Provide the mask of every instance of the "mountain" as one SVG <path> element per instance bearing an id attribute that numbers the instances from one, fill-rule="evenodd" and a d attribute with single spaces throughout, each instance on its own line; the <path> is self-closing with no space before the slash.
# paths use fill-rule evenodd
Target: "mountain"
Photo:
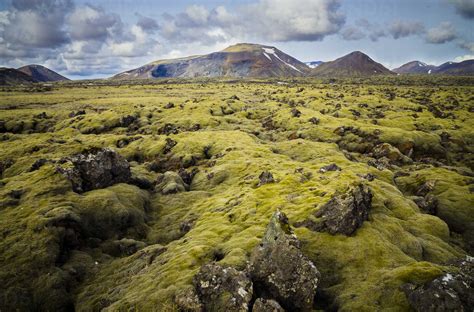
<path id="1" fill-rule="evenodd" d="M 457 63 L 455 62 L 448 62 L 438 66 L 434 72 L 435 74 L 452 75 L 457 75 L 461 76 L 464 75 L 471 76 L 469 75 L 474 75 L 474 59 Z"/>
<path id="2" fill-rule="evenodd" d="M 467 75 L 474 75 L 474 60 L 467 60 L 459 63 L 453 62 L 447 62 L 439 66 L 430 65 L 417 61 L 413 61 L 403 65 L 398 68 L 394 69 L 393 71 L 400 74 L 428 74 L 451 75 L 460 75 L 458 76 Z"/>
<path id="3" fill-rule="evenodd" d="M 313 69 L 311 75 L 316 76 L 329 76 L 333 77 L 340 76 L 360 76 L 383 75 L 395 74 L 381 64 L 377 63 L 364 53 L 357 51 L 355 51 L 333 61 L 326 62 Z"/>
<path id="4" fill-rule="evenodd" d="M 18 68 L 18 70 L 28 75 L 38 82 L 47 82 L 60 81 L 69 80 L 69 79 L 43 66 L 39 65 L 28 65 L 20 68 Z"/>
<path id="5" fill-rule="evenodd" d="M 325 62 L 319 61 L 311 61 L 309 62 L 305 62 L 306 65 L 311 68 L 315 68 L 322 64 L 323 63 Z"/>
<path id="6" fill-rule="evenodd" d="M 408 63 L 407 63 L 395 69 L 393 69 L 393 72 L 400 74 L 431 74 L 436 68 L 436 66 L 432 65 L 428 65 L 425 63 L 418 61 L 413 61 Z"/>
<path id="7" fill-rule="evenodd" d="M 12 85 L 29 83 L 36 82 L 36 80 L 31 77 L 23 72 L 13 68 L 6 68 L 2 67 L 1 69 L 0 67 L 0 85 Z"/>
<path id="8" fill-rule="evenodd" d="M 221 51 L 208 54 L 183 58 L 156 61 L 135 69 L 124 72 L 116 75 L 111 78 L 118 79 L 150 78 L 169 77 L 257 77 L 304 76 L 309 72 L 309 68 L 303 63 L 274 47 L 256 44 L 241 43 L 229 47 Z"/>

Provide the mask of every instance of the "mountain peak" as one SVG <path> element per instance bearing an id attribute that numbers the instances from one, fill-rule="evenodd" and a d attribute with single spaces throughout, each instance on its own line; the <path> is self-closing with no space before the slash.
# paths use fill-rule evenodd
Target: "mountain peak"
<path id="1" fill-rule="evenodd" d="M 261 44 L 247 43 L 238 43 L 233 45 L 232 45 L 221 51 L 224 52 L 243 52 L 247 51 L 247 52 L 260 50 L 264 48 L 271 48 L 275 49 L 275 47 L 262 45 Z"/>
<path id="2" fill-rule="evenodd" d="M 354 51 L 333 61 L 324 63 L 317 67 L 313 71 L 313 75 L 320 76 L 360 76 L 383 75 L 393 74 L 390 70 L 384 67 L 383 65 L 376 62 L 363 52 L 359 51 Z"/>
<path id="3" fill-rule="evenodd" d="M 58 81 L 69 80 L 69 79 L 44 66 L 36 64 L 30 64 L 32 65 L 28 65 L 18 68 L 18 71 L 22 72 L 33 78 L 35 81 L 42 82 Z"/>

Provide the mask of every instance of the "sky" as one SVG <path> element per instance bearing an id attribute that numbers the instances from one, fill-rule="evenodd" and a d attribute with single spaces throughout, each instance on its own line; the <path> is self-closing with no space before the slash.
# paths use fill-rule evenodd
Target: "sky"
<path id="1" fill-rule="evenodd" d="M 474 58 L 474 0 L 219 0 L 192 1 L 188 0 L 0 0 L 0 66 L 15 68 L 30 64 L 43 65 L 73 79 L 103 78 L 161 59 L 209 53 L 221 50 L 232 44 L 244 42 L 272 45 L 302 61 L 330 61 L 356 50 L 362 51 L 378 62 L 392 69 L 410 61 L 417 60 L 430 64 L 439 65 L 447 61 L 460 61 Z"/>

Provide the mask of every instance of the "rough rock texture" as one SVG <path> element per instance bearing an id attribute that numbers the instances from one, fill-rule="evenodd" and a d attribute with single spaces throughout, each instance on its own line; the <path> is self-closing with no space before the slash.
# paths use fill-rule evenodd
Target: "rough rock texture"
<path id="1" fill-rule="evenodd" d="M 203 266 L 195 276 L 193 282 L 198 296 L 206 311 L 238 311 L 247 312 L 249 304 L 252 298 L 253 290 L 252 282 L 246 274 L 230 267 L 224 267 L 215 263 L 211 263 Z"/>
<path id="2" fill-rule="evenodd" d="M 267 171 L 263 171 L 260 175 L 259 177 L 259 181 L 258 186 L 264 185 L 270 183 L 274 183 L 275 181 L 273 176 L 271 172 Z"/>
<path id="3" fill-rule="evenodd" d="M 281 307 L 279 303 L 274 300 L 270 299 L 257 298 L 255 302 L 252 309 L 252 312 L 285 312 L 285 310 Z"/>
<path id="4" fill-rule="evenodd" d="M 189 188 L 188 184 L 186 184 L 178 173 L 170 171 L 168 171 L 158 177 L 156 189 L 164 195 L 177 193 L 187 191 Z"/>
<path id="5" fill-rule="evenodd" d="M 320 219 L 316 221 L 308 220 L 298 223 L 297 226 L 305 226 L 314 231 L 324 232 L 328 232 L 333 235 L 337 234 L 352 235 L 363 223 L 368 218 L 368 214 L 371 207 L 372 197 L 372 193 L 368 187 L 362 184 L 359 184 L 343 194 L 334 197 L 317 211 L 314 215 Z"/>
<path id="6" fill-rule="evenodd" d="M 432 194 L 428 194 L 424 197 L 415 197 L 414 201 L 420 209 L 424 212 L 429 214 L 436 215 L 437 212 L 438 202 L 437 198 L 433 195 Z"/>
<path id="7" fill-rule="evenodd" d="M 285 309 L 307 311 L 311 310 L 320 275 L 313 263 L 301 252 L 298 240 L 290 228 L 287 216 L 281 212 L 277 211 L 272 217 L 266 231 L 261 243 L 253 250 L 250 261 L 249 271 L 253 281 L 256 294 L 265 298 L 271 298 L 277 300 Z"/>
<path id="8" fill-rule="evenodd" d="M 372 152 L 372 156 L 375 158 L 379 159 L 385 157 L 389 159 L 390 163 L 397 164 L 407 164 L 412 163 L 412 160 L 408 157 L 402 154 L 399 149 L 398 149 L 387 143 L 381 143 L 373 148 Z"/>
<path id="9" fill-rule="evenodd" d="M 413 285 L 405 285 L 404 289 L 411 306 L 417 311 L 429 312 L 432 311 L 472 311 L 474 304 L 474 258 L 468 256 L 464 259 L 459 261 L 454 265 L 460 270 L 456 273 L 447 273 L 421 286 L 417 287 Z"/>
<path id="10" fill-rule="evenodd" d="M 103 149 L 91 150 L 65 159 L 65 163 L 58 167 L 58 171 L 68 178 L 71 182 L 74 191 L 80 193 L 88 191 L 107 187 L 117 183 L 124 183 L 128 182 L 131 176 L 130 167 L 126 159 L 111 149 L 105 148 Z"/>

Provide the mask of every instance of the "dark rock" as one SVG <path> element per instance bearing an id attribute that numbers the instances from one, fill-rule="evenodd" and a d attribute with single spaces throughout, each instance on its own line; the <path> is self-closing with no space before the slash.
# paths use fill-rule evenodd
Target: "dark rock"
<path id="1" fill-rule="evenodd" d="M 436 183 L 436 181 L 432 180 L 428 180 L 430 181 L 427 181 L 418 188 L 415 195 L 425 197 L 429 192 L 433 191 Z"/>
<path id="2" fill-rule="evenodd" d="M 126 127 L 130 126 L 130 125 L 138 120 L 136 116 L 129 115 L 121 118 L 120 122 L 120 126 L 122 127 Z"/>
<path id="3" fill-rule="evenodd" d="M 404 155 L 395 147 L 387 143 L 382 143 L 375 146 L 372 150 L 371 155 L 375 158 L 379 159 L 382 158 L 386 158 L 391 162 L 389 163 L 400 164 L 407 164 L 412 163 L 412 160 L 408 157 Z"/>
<path id="4" fill-rule="evenodd" d="M 369 182 L 373 181 L 376 177 L 372 174 L 371 173 L 367 173 L 367 174 L 360 176 L 364 179 L 368 180 Z"/>
<path id="5" fill-rule="evenodd" d="M 268 116 L 263 119 L 262 118 L 262 123 L 261 123 L 263 128 L 267 130 L 273 130 L 277 129 L 277 128 L 274 123 L 271 117 L 272 116 Z"/>
<path id="6" fill-rule="evenodd" d="M 433 195 L 432 194 L 428 194 L 424 197 L 417 197 L 413 200 L 421 210 L 425 213 L 427 213 L 432 215 L 436 215 L 437 212 L 438 202 L 437 198 Z"/>
<path id="7" fill-rule="evenodd" d="M 253 286 L 251 281 L 246 274 L 231 267 L 224 267 L 215 263 L 211 263 L 203 266 L 195 276 L 193 282 L 198 296 L 206 311 L 238 311 L 247 312 L 249 308 L 249 304 L 252 298 L 253 292 Z"/>
<path id="8" fill-rule="evenodd" d="M 274 183 L 275 181 L 271 172 L 267 171 L 263 171 L 260 175 L 259 177 L 259 181 L 258 186 L 265 185 L 265 184 Z"/>
<path id="9" fill-rule="evenodd" d="M 301 116 L 301 112 L 297 109 L 296 108 L 292 108 L 291 111 L 292 118 L 293 117 L 297 118 Z"/>
<path id="10" fill-rule="evenodd" d="M 471 311 L 474 306 L 474 257 L 467 256 L 453 265 L 459 270 L 457 272 L 447 273 L 435 279 L 420 286 L 416 286 L 411 284 L 404 285 L 403 289 L 411 306 L 415 311 L 426 312 L 455 311 L 464 312 Z"/>
<path id="11" fill-rule="evenodd" d="M 253 250 L 250 260 L 249 271 L 253 281 L 256 295 L 265 298 L 271 298 L 278 301 L 285 309 L 301 311 L 310 311 L 313 305 L 313 302 L 320 276 L 319 272 L 311 261 L 304 255 L 300 249 L 300 242 L 291 230 L 288 219 L 284 213 L 277 211 L 271 218 L 261 243 Z"/>
<path id="12" fill-rule="evenodd" d="M 127 183 L 131 176 L 129 164 L 126 159 L 111 149 L 106 148 L 95 149 L 84 152 L 65 159 L 62 165 L 57 167 L 58 171 L 71 181 L 72 185 L 74 191 L 80 193 L 96 189 L 104 188 L 117 183 Z"/>
<path id="13" fill-rule="evenodd" d="M 165 195 L 169 194 L 173 194 L 189 190 L 189 184 L 188 186 L 176 172 L 168 171 L 163 174 L 159 175 L 157 181 L 156 190 L 160 192 Z"/>
<path id="14" fill-rule="evenodd" d="M 175 298 L 175 302 L 178 308 L 178 311 L 183 312 L 203 312 L 204 308 L 200 301 L 198 296 L 193 288 L 190 288 L 178 294 Z"/>
<path id="15" fill-rule="evenodd" d="M 314 221 L 309 219 L 297 224 L 297 226 L 304 226 L 314 231 L 323 232 L 327 232 L 333 235 L 338 234 L 343 234 L 349 236 L 355 233 L 355 232 L 368 218 L 369 211 L 371 207 L 372 197 L 372 192 L 368 187 L 362 184 L 356 185 L 343 194 L 335 196 L 318 210 L 314 215 L 320 220 Z"/>
<path id="16" fill-rule="evenodd" d="M 70 115 L 67 115 L 71 118 L 81 115 L 85 115 L 86 114 L 85 110 L 80 110 L 76 112 L 74 112 L 74 111 L 68 114 Z"/>
<path id="17" fill-rule="evenodd" d="M 0 161 L 0 176 L 2 175 L 4 171 L 13 165 L 13 163 L 14 163 L 12 159 L 5 159 Z"/>
<path id="18" fill-rule="evenodd" d="M 166 138 L 166 143 L 163 149 L 163 154 L 168 154 L 175 145 L 176 147 L 177 142 L 175 140 L 168 138 Z"/>
<path id="19" fill-rule="evenodd" d="M 41 158 L 41 159 L 36 160 L 32 165 L 29 170 L 30 172 L 35 171 L 37 170 L 48 162 L 48 160 L 46 159 Z"/>
<path id="20" fill-rule="evenodd" d="M 313 124 L 315 125 L 319 124 L 320 120 L 318 118 L 314 117 L 313 117 L 308 120 L 308 121 Z"/>
<path id="21" fill-rule="evenodd" d="M 188 131 L 195 132 L 193 131 L 197 131 L 201 129 L 201 125 L 199 124 L 195 124 L 189 128 Z"/>
<path id="22" fill-rule="evenodd" d="M 175 134 L 179 133 L 179 132 L 178 128 L 175 125 L 168 123 L 166 124 L 158 130 L 158 134 L 163 135 Z"/>
<path id="23" fill-rule="evenodd" d="M 252 312 L 285 312 L 285 310 L 281 307 L 279 303 L 274 300 L 270 299 L 257 298 L 255 302 L 252 309 Z"/>
<path id="24" fill-rule="evenodd" d="M 44 119 L 48 118 L 48 114 L 47 116 L 46 112 L 43 112 L 41 113 L 33 116 L 36 118 L 40 119 Z"/>
<path id="25" fill-rule="evenodd" d="M 238 96 L 234 95 L 233 95 L 228 99 L 235 100 L 240 100 L 240 98 Z"/>
<path id="26" fill-rule="evenodd" d="M 186 170 L 182 168 L 178 171 L 178 175 L 180 176 L 184 183 L 190 186 L 194 177 L 197 173 L 199 170 L 196 168 L 194 168 L 189 172 Z"/>
<path id="27" fill-rule="evenodd" d="M 165 105 L 165 109 L 170 109 L 175 107 L 174 103 L 170 102 L 169 103 Z"/>
<path id="28" fill-rule="evenodd" d="M 325 166 L 319 169 L 321 170 L 318 170 L 322 173 L 324 173 L 330 171 L 341 171 L 342 169 L 340 167 L 333 163 L 334 164 L 330 164 Z"/>
<path id="29" fill-rule="evenodd" d="M 149 190 L 153 189 L 154 187 L 154 183 L 151 181 L 145 178 L 139 177 L 132 177 L 129 182 L 129 183 L 134 185 L 142 189 Z"/>
<path id="30" fill-rule="evenodd" d="M 25 192 L 26 191 L 19 189 L 15 189 L 17 190 L 12 190 L 6 194 L 8 195 L 8 196 L 14 199 L 20 199 L 21 197 Z"/>
<path id="31" fill-rule="evenodd" d="M 392 167 L 388 158 L 384 157 L 383 157 L 379 159 L 372 159 L 368 160 L 367 164 L 370 166 L 374 167 L 381 171 L 385 169 L 390 168 Z"/>

